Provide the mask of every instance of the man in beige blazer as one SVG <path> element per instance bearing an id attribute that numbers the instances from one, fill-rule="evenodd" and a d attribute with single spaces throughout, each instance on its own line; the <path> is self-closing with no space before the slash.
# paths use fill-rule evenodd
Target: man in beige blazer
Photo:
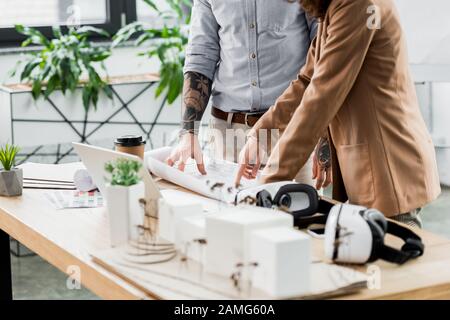
<path id="1" fill-rule="evenodd" d="M 311 11 L 320 18 L 318 35 L 310 50 L 306 65 L 301 70 L 298 77 L 253 128 L 248 141 L 241 153 L 241 165 L 236 182 L 243 176 L 253 178 L 259 163 L 256 148 L 259 131 L 263 129 L 279 128 L 283 134 L 275 147 L 263 172 L 261 183 L 290 180 L 305 162 L 322 136 L 327 135 L 331 144 L 334 199 L 381 210 L 386 216 L 421 226 L 416 214 L 420 208 L 437 198 L 440 193 L 440 187 L 433 143 L 420 112 L 416 95 L 408 64 L 407 47 L 394 0 L 300 0 L 306 9 L 314 8 L 315 2 L 323 6 Z"/>

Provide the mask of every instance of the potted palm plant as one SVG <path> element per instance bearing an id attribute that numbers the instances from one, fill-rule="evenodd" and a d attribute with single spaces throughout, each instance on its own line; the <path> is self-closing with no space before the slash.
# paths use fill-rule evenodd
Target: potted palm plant
<path id="1" fill-rule="evenodd" d="M 160 62 L 160 70 L 159 68 L 160 81 L 155 93 L 157 98 L 164 92 L 167 96 L 167 101 L 170 105 L 178 98 L 182 91 L 184 79 L 183 70 L 185 59 L 185 51 L 188 40 L 187 26 L 190 21 L 190 8 L 192 4 L 191 0 L 165 0 L 171 9 L 170 11 L 161 11 L 153 0 L 144 0 L 158 15 L 163 20 L 164 24 L 163 28 L 158 28 L 140 21 L 134 22 L 123 27 L 113 38 L 113 48 L 124 42 L 129 40 L 134 37 L 136 38 L 134 42 L 135 46 L 145 48 L 137 54 L 150 58 L 157 57 Z"/>
<path id="2" fill-rule="evenodd" d="M 23 171 L 19 168 L 15 168 L 15 162 L 16 156 L 19 151 L 19 147 L 12 145 L 6 144 L 5 146 L 0 148 L 0 162 L 3 168 L 0 172 L 0 196 L 18 196 L 22 195 L 23 185 Z"/>
<path id="3" fill-rule="evenodd" d="M 134 240 L 138 239 L 138 226 L 142 225 L 144 216 L 139 200 L 145 197 L 145 187 L 142 181 L 139 173 L 143 165 L 137 161 L 120 158 L 105 164 L 105 171 L 111 176 L 106 179 L 107 183 L 106 192 L 107 205 L 109 218 L 111 244 L 113 247 L 122 245 L 128 242 L 128 240 Z"/>
<path id="4" fill-rule="evenodd" d="M 47 38 L 37 29 L 17 25 L 17 31 L 27 36 L 22 46 L 34 45 L 24 56 L 13 72 L 21 79 L 20 83 L 11 83 L 0 86 L 0 144 L 11 141 L 21 146 L 30 155 L 35 150 L 39 150 L 39 156 L 55 158 L 57 163 L 71 152 L 70 143 L 75 141 L 87 143 L 94 143 L 116 136 L 131 134 L 139 134 L 150 140 L 152 134 L 157 135 L 157 130 L 153 130 L 156 123 L 156 116 L 160 114 L 156 108 L 149 108 L 149 102 L 163 106 L 165 102 L 165 98 L 154 99 L 154 91 L 159 79 L 157 75 L 147 74 L 109 77 L 104 64 L 112 53 L 109 45 L 92 43 L 88 35 L 99 34 L 108 39 L 109 35 L 103 30 L 88 26 L 77 28 L 70 28 L 65 32 L 58 27 L 53 27 L 53 38 Z M 29 132 L 40 132 L 30 136 Z M 42 147 L 51 145 L 57 148 Z"/>
<path id="5" fill-rule="evenodd" d="M 108 38 L 109 34 L 101 29 L 89 26 L 85 26 L 77 29 L 72 28 L 64 35 L 59 26 L 53 27 L 53 39 L 49 40 L 37 29 L 16 24 L 16 31 L 28 37 L 22 44 L 22 48 L 32 44 L 41 46 L 42 50 L 32 53 L 17 65 L 13 73 L 21 68 L 20 80 L 31 84 L 33 98 L 36 100 L 43 95 L 46 99 L 56 90 L 60 89 L 64 95 L 68 91 L 73 92 L 82 85 L 82 100 L 83 106 L 87 110 L 91 104 L 96 108 L 101 91 L 108 97 L 112 99 L 112 93 L 110 88 L 100 76 L 95 66 L 97 62 L 105 70 L 103 62 L 112 54 L 109 49 L 102 47 L 94 47 L 88 39 L 89 35 L 95 33 Z M 85 73 L 86 79 L 81 78 Z"/>

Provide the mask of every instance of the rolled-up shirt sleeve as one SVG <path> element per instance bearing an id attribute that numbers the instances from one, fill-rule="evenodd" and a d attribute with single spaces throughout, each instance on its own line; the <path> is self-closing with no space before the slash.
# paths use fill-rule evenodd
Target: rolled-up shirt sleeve
<path id="1" fill-rule="evenodd" d="M 186 57 L 184 69 L 184 73 L 189 72 L 197 72 L 204 75 L 213 81 L 214 76 L 220 56 L 219 37 L 218 33 L 219 27 L 208 0 L 194 0 L 192 11 L 191 26 L 188 45 L 186 51 Z"/>

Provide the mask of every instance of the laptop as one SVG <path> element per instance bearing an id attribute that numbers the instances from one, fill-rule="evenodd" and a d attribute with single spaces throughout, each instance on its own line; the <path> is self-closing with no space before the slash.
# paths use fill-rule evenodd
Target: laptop
<path id="1" fill-rule="evenodd" d="M 139 175 L 144 183 L 146 196 L 147 201 L 156 201 L 161 198 L 161 193 L 157 185 L 150 174 L 142 159 L 136 156 L 103 148 L 80 143 L 72 143 L 73 146 L 99 190 L 105 197 L 106 193 L 106 183 L 105 178 L 107 174 L 104 168 L 106 163 L 121 158 L 137 161 L 142 164 Z"/>
<path id="2" fill-rule="evenodd" d="M 150 172 L 142 159 L 136 156 L 107 149 L 80 143 L 72 143 L 73 146 L 93 180 L 107 202 L 105 177 L 107 176 L 104 167 L 107 162 L 115 160 L 119 158 L 124 158 L 137 161 L 143 164 L 139 174 L 145 185 L 145 197 L 149 205 L 148 209 L 154 217 L 158 217 L 158 205 L 159 199 L 163 198 L 170 203 L 176 202 L 195 203 L 201 203 L 206 212 L 216 212 L 219 207 L 218 202 L 196 194 L 188 193 L 184 191 L 175 189 L 170 189 L 160 190 L 158 186 L 151 176 Z"/>

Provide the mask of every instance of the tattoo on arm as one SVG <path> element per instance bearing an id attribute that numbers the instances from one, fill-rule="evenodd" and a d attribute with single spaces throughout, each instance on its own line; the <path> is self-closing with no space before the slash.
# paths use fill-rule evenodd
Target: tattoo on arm
<path id="1" fill-rule="evenodd" d="M 183 112 L 182 127 L 183 131 L 193 133 L 198 133 L 198 128 L 204 112 L 207 106 L 211 94 L 212 82 L 209 78 L 199 73 L 193 72 L 187 72 L 185 76 L 183 92 Z"/>
<path id="2" fill-rule="evenodd" d="M 315 152 L 316 152 L 316 156 L 318 160 L 320 168 L 325 169 L 327 169 L 331 167 L 331 153 L 328 138 L 322 137 L 319 141 L 318 145 Z"/>

